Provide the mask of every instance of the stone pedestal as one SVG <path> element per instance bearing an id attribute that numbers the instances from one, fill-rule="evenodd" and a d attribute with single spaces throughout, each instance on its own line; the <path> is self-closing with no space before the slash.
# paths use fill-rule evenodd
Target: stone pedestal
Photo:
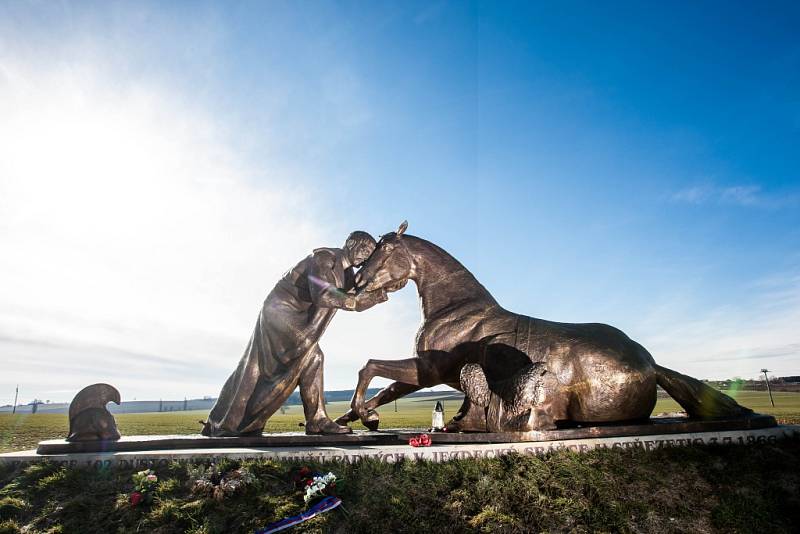
<path id="1" fill-rule="evenodd" d="M 424 431 L 420 429 L 392 429 L 375 432 L 360 431 L 349 435 L 313 436 L 297 433 L 265 434 L 258 436 L 227 438 L 210 438 L 199 435 L 165 436 L 127 436 L 117 441 L 67 442 L 63 440 L 41 441 L 37 450 L 0 454 L 0 464 L 26 464 L 34 462 L 51 461 L 74 467 L 143 466 L 163 465 L 172 461 L 197 461 L 223 457 L 245 459 L 257 458 L 300 459 L 311 461 L 357 461 L 363 458 L 376 458 L 383 461 L 397 461 L 402 459 L 443 461 L 454 458 L 489 458 L 513 452 L 524 454 L 541 454 L 561 449 L 583 452 L 598 448 L 642 448 L 647 450 L 668 446 L 681 446 L 773 443 L 780 439 L 800 436 L 800 426 L 777 426 L 773 417 L 758 415 L 743 419 L 694 421 L 684 418 L 652 418 L 649 424 L 581 427 L 542 432 L 509 433 L 430 433 L 433 446 L 415 448 L 408 445 L 409 438 Z"/>
<path id="2" fill-rule="evenodd" d="M 56 454 L 98 452 L 128 452 L 150 450 L 168 450 L 233 448 L 238 447 L 259 448 L 387 445 L 407 445 L 410 437 L 425 431 L 424 429 L 388 429 L 374 432 L 357 431 L 352 434 L 326 435 L 308 435 L 296 432 L 237 437 L 209 437 L 198 435 L 152 436 L 125 436 L 116 441 L 92 441 L 70 442 L 63 440 L 41 441 L 37 449 L 38 454 Z M 636 424 L 577 427 L 546 431 L 489 433 L 429 433 L 434 444 L 479 443 L 504 443 L 570 440 L 597 437 L 619 437 L 661 434 L 758 429 L 776 426 L 775 418 L 765 415 L 755 415 L 750 417 L 735 419 L 693 420 L 682 417 L 652 417 L 648 423 Z"/>
<path id="3" fill-rule="evenodd" d="M 429 447 L 412 447 L 407 444 L 382 444 L 356 443 L 333 445 L 301 445 L 262 447 L 225 447 L 178 449 L 153 449 L 141 451 L 93 452 L 48 454 L 38 454 L 33 450 L 0 455 L 0 465 L 25 465 L 36 462 L 49 461 L 70 467 L 100 469 L 115 466 L 141 469 L 163 467 L 174 461 L 183 462 L 207 461 L 224 457 L 234 459 L 267 459 L 318 462 L 341 461 L 351 463 L 367 458 L 388 462 L 426 460 L 439 462 L 455 459 L 493 458 L 512 453 L 538 455 L 565 449 L 579 453 L 587 452 L 599 448 L 652 450 L 664 447 L 688 447 L 706 445 L 754 445 L 775 443 L 783 439 L 800 439 L 800 426 L 775 426 L 770 428 L 600 437 L 588 437 L 539 441 L 488 442 L 484 439 L 479 441 L 442 442 L 436 440 L 439 434 L 434 435 L 434 444 Z"/>

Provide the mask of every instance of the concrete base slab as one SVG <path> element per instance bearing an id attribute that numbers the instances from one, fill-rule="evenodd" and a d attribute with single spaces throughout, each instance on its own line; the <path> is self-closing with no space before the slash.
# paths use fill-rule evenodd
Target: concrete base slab
<path id="1" fill-rule="evenodd" d="M 572 439 L 497 443 L 435 443 L 429 447 L 412 447 L 408 445 L 363 444 L 330 446 L 245 447 L 103 452 L 56 454 L 37 454 L 35 450 L 0 454 L 0 464 L 17 466 L 46 461 L 71 467 L 100 469 L 115 466 L 142 468 L 162 467 L 172 462 L 196 462 L 221 458 L 244 459 L 267 459 L 324 462 L 333 461 L 356 462 L 368 457 L 387 462 L 395 462 L 403 460 L 427 460 L 439 462 L 453 459 L 476 458 L 492 458 L 512 453 L 535 455 L 566 449 L 580 453 L 599 448 L 637 448 L 649 450 L 665 447 L 688 447 L 702 445 L 725 445 L 768 444 L 784 439 L 800 439 L 800 425 L 786 425 L 759 429 L 696 432 Z"/>
<path id="2" fill-rule="evenodd" d="M 64 440 L 49 440 L 40 442 L 36 452 L 40 454 L 55 454 L 101 452 L 119 452 L 246 447 L 251 448 L 348 446 L 378 445 L 383 446 L 407 444 L 410 437 L 424 431 L 420 429 L 387 429 L 375 432 L 357 431 L 350 434 L 328 435 L 308 435 L 297 432 L 231 437 L 209 437 L 198 435 L 154 436 L 125 436 L 115 441 L 88 441 L 68 442 Z M 747 417 L 697 420 L 684 417 L 655 417 L 644 423 L 614 424 L 583 426 L 544 431 L 488 433 L 430 433 L 434 444 L 499 443 L 551 441 L 606 437 L 640 436 L 660 434 L 759 429 L 777 426 L 775 419 L 768 415 L 753 414 Z"/>

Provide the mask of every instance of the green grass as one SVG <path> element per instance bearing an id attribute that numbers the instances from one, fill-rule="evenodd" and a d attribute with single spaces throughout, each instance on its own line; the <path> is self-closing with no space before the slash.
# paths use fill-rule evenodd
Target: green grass
<path id="1" fill-rule="evenodd" d="M 0 452 L 31 449 L 41 440 L 66 437 L 68 429 L 68 420 L 65 414 L 5 414 L 0 414 Z M 208 415 L 205 411 L 175 412 L 134 414 L 120 414 L 115 416 L 121 433 L 127 435 L 191 434 L 200 432 L 199 421 Z M 434 397 L 399 399 L 396 413 L 393 403 L 379 408 L 382 428 L 401 427 L 430 427 Z M 775 415 L 783 423 L 800 423 L 800 393 L 788 392 L 774 392 L 776 407 L 771 406 L 766 392 L 741 391 L 736 393 L 731 392 L 738 402 L 753 409 L 757 412 Z M 289 406 L 285 414 L 275 413 L 265 428 L 266 432 L 302 431 L 300 424 L 304 419 L 301 406 Z M 670 399 L 659 399 L 653 413 L 680 411 L 679 405 Z M 348 410 L 349 402 L 328 403 L 327 409 L 333 418 Z M 459 400 L 445 400 L 445 413 L 448 418 L 455 413 L 460 405 Z M 353 429 L 365 429 L 360 423 L 353 423 Z"/>
<path id="2" fill-rule="evenodd" d="M 644 532 L 661 533 L 684 532 L 793 532 L 800 523 L 800 442 L 790 441 L 775 445 L 753 446 L 672 448 L 652 450 L 595 450 L 581 455 L 562 450 L 542 457 L 512 455 L 496 459 L 454 460 L 438 464 L 407 461 L 389 465 L 370 459 L 354 464 L 329 463 L 313 468 L 331 470 L 346 481 L 339 491 L 345 509 L 332 511 L 295 528 L 292 532 L 358 533 L 363 532 Z M 17 470 L 0 467 L 0 533 L 151 532 L 165 534 L 183 532 L 199 534 L 247 532 L 303 510 L 303 500 L 290 481 L 294 463 L 260 460 L 244 462 L 256 482 L 234 497 L 220 501 L 190 492 L 193 480 L 186 464 L 173 464 L 157 471 L 160 481 L 153 504 L 132 508 L 127 502 L 133 470 L 117 468 L 103 471 L 65 469 L 42 463 Z M 236 461 L 222 461 L 219 465 L 228 469 L 240 466 Z"/>
<path id="3" fill-rule="evenodd" d="M 759 446 L 669 448 L 653 450 L 596 450 L 579 455 L 562 450 L 542 457 L 512 456 L 494 459 L 386 464 L 367 459 L 356 464 L 328 463 L 318 469 L 331 470 L 346 481 L 340 492 L 345 506 L 295 528 L 294 532 L 639 532 L 792 532 L 800 522 L 800 442 L 789 441 Z M 252 532 L 270 522 L 303 511 L 303 500 L 289 480 L 296 463 L 261 460 L 244 463 L 256 478 L 255 484 L 234 498 L 219 501 L 192 493 L 189 466 L 176 463 L 158 471 L 160 483 L 153 505 L 131 508 L 127 502 L 133 470 L 118 468 L 99 471 L 62 469 L 46 463 L 15 469 L 0 466 L 0 533 L 143 532 L 180 533 Z M 66 435 L 67 416 L 50 414 L 19 415 L 1 414 L 2 450 L 32 448 L 38 440 Z M 123 435 L 196 433 L 205 411 L 117 415 Z M 414 398 L 385 406 L 380 411 L 384 427 L 428 426 L 434 401 Z M 775 410 L 764 392 L 739 392 L 736 400 L 763 413 L 774 413 L 780 420 L 800 423 L 800 393 L 777 393 Z M 301 430 L 302 408 L 297 405 L 272 417 L 266 431 Z M 660 399 L 654 413 L 676 411 L 679 407 L 669 399 Z M 347 409 L 347 403 L 330 403 L 327 408 L 334 417 Z M 446 415 L 451 416 L 460 401 L 445 401 Z M 236 462 L 221 460 L 220 465 L 239 466 Z"/>
<path id="4" fill-rule="evenodd" d="M 0 417 L 0 452 L 4 452 L 34 448 L 40 440 L 64 438 L 68 432 L 68 417 L 64 414 L 13 414 L 2 413 Z M 114 415 L 120 431 L 123 435 L 148 435 L 197 434 L 201 428 L 199 421 L 207 417 L 208 411 L 186 411 L 184 412 L 173 412 L 130 414 L 120 414 Z M 411 398 L 398 400 L 397 405 L 398 411 L 394 412 L 394 404 L 386 405 L 380 409 L 383 427 L 419 427 L 430 426 L 434 401 L 429 398 L 421 399 Z M 264 432 L 276 432 L 303 431 L 300 425 L 304 420 L 302 406 L 287 406 L 284 414 L 279 412 L 270 417 Z M 347 411 L 350 402 L 334 402 L 327 405 L 328 412 L 334 418 Z M 454 414 L 460 405 L 460 401 L 444 400 L 446 414 Z M 358 422 L 351 425 L 354 429 L 366 429 Z"/>
<path id="5" fill-rule="evenodd" d="M 772 392 L 776 407 L 771 406 L 767 391 L 724 391 L 742 405 L 750 408 L 759 413 L 772 415 L 782 422 L 792 424 L 800 424 L 800 392 Z M 672 398 L 658 399 L 654 413 L 681 411 L 680 407 Z"/>

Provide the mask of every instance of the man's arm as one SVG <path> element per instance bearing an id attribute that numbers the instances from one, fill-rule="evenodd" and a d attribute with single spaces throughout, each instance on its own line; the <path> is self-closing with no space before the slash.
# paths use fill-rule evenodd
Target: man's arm
<path id="1" fill-rule="evenodd" d="M 355 311 L 363 311 L 370 308 L 375 305 L 384 302 L 388 300 L 387 292 L 383 289 L 372 291 L 363 291 L 357 294 L 355 297 L 356 302 Z"/>
<path id="2" fill-rule="evenodd" d="M 336 259 L 335 255 L 327 251 L 319 251 L 313 255 L 308 277 L 309 281 L 309 288 L 312 300 L 317 306 L 343 309 L 351 311 L 363 311 L 379 303 L 387 300 L 386 293 L 382 290 L 370 292 L 363 292 L 357 295 L 350 294 L 337 287 L 333 271 Z"/>

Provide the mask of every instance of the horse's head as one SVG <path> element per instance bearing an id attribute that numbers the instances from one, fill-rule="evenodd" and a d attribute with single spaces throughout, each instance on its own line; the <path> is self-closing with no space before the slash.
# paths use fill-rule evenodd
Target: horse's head
<path id="1" fill-rule="evenodd" d="M 396 291 L 404 286 L 412 273 L 413 259 L 404 241 L 403 235 L 408 225 L 405 220 L 396 231 L 382 236 L 374 251 L 357 274 L 356 283 L 358 289 L 370 291 L 381 289 L 389 291 Z"/>

